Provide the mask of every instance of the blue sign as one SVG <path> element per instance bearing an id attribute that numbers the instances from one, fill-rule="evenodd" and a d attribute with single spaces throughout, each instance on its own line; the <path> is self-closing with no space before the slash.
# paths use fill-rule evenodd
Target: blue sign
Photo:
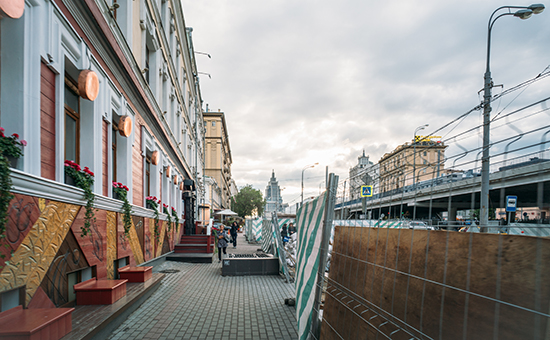
<path id="1" fill-rule="evenodd" d="M 506 212 L 516 212 L 517 204 L 517 196 L 506 196 Z"/>
<path id="2" fill-rule="evenodd" d="M 361 186 L 361 197 L 371 197 L 373 196 L 372 192 L 373 186 L 371 185 L 365 185 Z"/>

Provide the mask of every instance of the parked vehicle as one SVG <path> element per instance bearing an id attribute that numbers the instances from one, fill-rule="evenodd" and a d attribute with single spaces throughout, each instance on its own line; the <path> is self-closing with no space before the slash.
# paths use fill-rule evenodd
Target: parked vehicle
<path id="1" fill-rule="evenodd" d="M 432 226 L 427 225 L 425 222 L 419 221 L 411 221 L 409 224 L 409 229 L 413 229 L 432 230 L 436 230 L 436 228 Z"/>

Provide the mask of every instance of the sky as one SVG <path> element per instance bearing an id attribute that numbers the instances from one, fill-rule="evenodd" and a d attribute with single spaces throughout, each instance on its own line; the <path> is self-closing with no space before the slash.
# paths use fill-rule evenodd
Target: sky
<path id="1" fill-rule="evenodd" d="M 249 184 L 263 193 L 273 170 L 280 185 L 285 203 L 295 204 L 300 201 L 302 170 L 308 165 L 320 163 L 304 171 L 304 197 L 317 196 L 324 186 L 326 168 L 340 177 L 340 188 L 363 151 L 374 163 L 397 146 L 412 140 L 416 127 L 430 124 L 421 134 L 443 135 L 448 146 L 447 154 L 458 153 L 463 148 L 476 148 L 482 143 L 479 131 L 470 134 L 470 138 L 460 140 L 460 132 L 482 123 L 481 113 L 477 110 L 451 128 L 441 129 L 480 103 L 487 52 L 487 24 L 492 11 L 507 3 L 491 0 L 480 1 L 466 0 L 381 1 L 349 0 L 332 1 L 290 0 L 205 0 L 199 1 L 181 0 L 187 27 L 191 27 L 195 51 L 209 53 L 211 58 L 197 53 L 196 61 L 199 71 L 211 75 L 199 74 L 204 108 L 225 113 L 232 156 L 232 175 L 239 187 Z M 491 69 L 494 83 L 505 87 L 494 89 L 494 94 L 535 77 L 550 65 L 550 9 L 525 21 L 509 15 L 498 19 L 493 29 L 491 48 Z M 524 90 L 516 92 L 494 106 L 507 109 L 548 96 L 549 84 L 540 81 Z M 502 135 L 510 134 L 512 129 L 504 127 Z M 518 6 L 527 6 L 531 3 L 517 3 Z M 531 120 L 523 125 L 535 124 Z"/>

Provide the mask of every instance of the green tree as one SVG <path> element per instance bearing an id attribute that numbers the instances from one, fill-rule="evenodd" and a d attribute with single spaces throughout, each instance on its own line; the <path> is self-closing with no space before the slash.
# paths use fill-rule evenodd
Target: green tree
<path id="1" fill-rule="evenodd" d="M 247 186 L 242 187 L 238 193 L 234 197 L 235 201 L 234 206 L 234 210 L 240 217 L 252 216 L 253 214 L 262 215 L 265 204 L 265 200 L 263 199 L 261 191 L 253 188 L 250 184 L 245 185 Z"/>

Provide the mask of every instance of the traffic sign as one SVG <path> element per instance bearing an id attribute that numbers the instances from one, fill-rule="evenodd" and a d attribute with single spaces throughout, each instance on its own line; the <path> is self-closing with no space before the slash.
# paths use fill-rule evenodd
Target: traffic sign
<path id="1" fill-rule="evenodd" d="M 517 196 L 506 196 L 506 212 L 516 212 L 517 202 Z"/>
<path id="2" fill-rule="evenodd" d="M 371 197 L 373 196 L 372 191 L 373 186 L 371 185 L 365 185 L 361 186 L 361 197 Z"/>

